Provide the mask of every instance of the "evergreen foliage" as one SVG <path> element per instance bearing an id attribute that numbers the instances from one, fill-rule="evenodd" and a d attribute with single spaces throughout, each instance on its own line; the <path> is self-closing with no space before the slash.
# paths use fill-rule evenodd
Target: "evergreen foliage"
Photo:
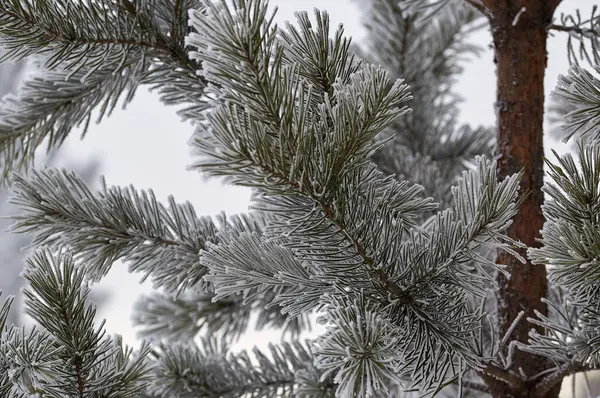
<path id="1" fill-rule="evenodd" d="M 573 107 L 565 122 L 567 139 L 576 133 L 589 139 L 579 144 L 580 168 L 568 155 L 551 164 L 542 247 L 528 249 L 529 259 L 548 266 L 557 298 L 551 316 L 527 320 L 544 328 L 545 333 L 532 333 L 530 344 L 517 344 L 496 331 L 488 301 L 495 287 L 494 272 L 506 272 L 494 260 L 492 252 L 525 247 L 505 234 L 519 205 L 520 172 L 498 180 L 495 162 L 485 157 L 493 151 L 491 129 L 458 126 L 452 79 L 459 71 L 458 57 L 473 50 L 464 37 L 477 21 L 474 12 L 450 0 L 436 13 L 377 0 L 370 6 L 373 40 L 357 58 L 341 27 L 331 35 L 327 12 L 297 13 L 297 24 L 278 29 L 265 0 L 102 0 L 85 2 L 38 0 L 0 0 L 0 35 L 11 58 L 35 56 L 43 73 L 31 77 L 18 94 L 5 100 L 0 122 L 0 138 L 4 175 L 30 166 L 35 149 L 46 139 L 50 147 L 58 147 L 75 126 L 89 123 L 93 109 L 103 118 L 121 98 L 126 105 L 140 83 L 158 89 L 164 102 L 181 107 L 180 115 L 197 127 L 190 141 L 196 159 L 190 168 L 254 190 L 249 214 L 199 218 L 190 203 L 159 203 L 151 191 L 104 186 L 94 193 L 76 173 L 48 168 L 11 176 L 14 203 L 22 209 L 13 230 L 34 235 L 37 249 L 26 262 L 26 310 L 39 324 L 30 330 L 6 323 L 11 297 L 0 309 L 0 396 L 5 397 L 351 397 L 389 396 L 407 388 L 432 396 L 451 384 L 461 391 L 480 388 L 473 371 L 507 370 L 516 347 L 550 357 L 557 367 L 540 376 L 540 384 L 565 374 L 598 366 L 598 264 L 600 208 L 600 150 L 597 144 L 600 81 L 576 65 L 554 93 Z M 119 258 L 163 290 L 138 305 L 136 320 L 148 341 L 135 352 L 94 324 L 95 306 L 88 302 L 89 284 L 102 278 Z M 287 331 L 292 340 L 271 345 L 268 351 L 232 352 L 229 347 L 249 328 L 255 315 L 255 328 L 274 327 Z M 299 340 L 315 311 L 328 330 L 313 342 Z M 400 44 L 398 59 L 388 57 Z M 434 21 L 423 31 L 422 18 Z"/>
<path id="2" fill-rule="evenodd" d="M 387 0 L 357 0 L 365 11 L 362 19 L 369 32 L 358 51 L 368 60 L 385 68 L 393 79 L 403 79 L 410 88 L 412 98 L 409 104 L 411 112 L 403 117 L 395 119 L 391 126 L 378 139 L 384 139 L 392 135 L 393 140 L 376 153 L 373 160 L 383 172 L 422 185 L 427 196 L 434 197 L 443 209 L 451 203 L 450 188 L 458 174 L 471 166 L 476 155 L 492 156 L 494 148 L 494 129 L 484 126 L 474 127 L 458 124 L 458 104 L 461 99 L 452 89 L 455 78 L 463 71 L 460 63 L 466 56 L 479 54 L 481 49 L 468 42 L 469 34 L 482 27 L 481 13 L 458 2 L 450 3 L 423 22 L 429 11 Z"/>
<path id="3" fill-rule="evenodd" d="M 2 244 L 2 257 L 0 285 L 0 290 L 7 294 L 15 296 L 8 318 L 8 324 L 18 323 L 22 316 L 22 295 L 20 291 L 22 284 L 21 272 L 26 254 L 22 248 L 31 244 L 30 236 L 13 234 L 8 229 L 13 221 L 9 218 L 17 211 L 16 207 L 8 202 L 10 191 L 4 187 L 0 192 L 0 214 L 2 214 L 0 240 Z M 17 91 L 20 82 L 29 68 L 25 59 L 17 62 L 6 62 L 0 66 L 0 98 Z M 93 161 L 83 166 L 73 165 L 84 180 L 89 182 L 96 178 L 97 168 L 97 161 Z M 60 157 L 60 151 L 52 151 L 43 160 L 46 165 L 54 165 Z M 92 293 L 95 302 L 102 301 L 102 296 Z"/>
<path id="4" fill-rule="evenodd" d="M 3 263 L 1 267 L 2 277 L 0 280 L 0 290 L 7 294 L 17 296 L 22 283 L 19 275 L 22 268 L 23 258 L 20 248 L 27 244 L 27 238 L 21 235 L 13 234 L 5 230 L 9 227 L 11 220 L 5 220 L 0 224 L 4 224 L 0 236 L 3 246 Z M 25 64 L 22 62 L 0 64 L 0 98 L 14 91 L 22 75 Z M 14 207 L 8 204 L 9 191 L 5 189 L 0 194 L 0 213 L 7 217 L 15 213 Z M 12 304 L 8 319 L 9 324 L 14 323 L 18 320 L 21 310 L 20 301 L 18 297 Z"/>

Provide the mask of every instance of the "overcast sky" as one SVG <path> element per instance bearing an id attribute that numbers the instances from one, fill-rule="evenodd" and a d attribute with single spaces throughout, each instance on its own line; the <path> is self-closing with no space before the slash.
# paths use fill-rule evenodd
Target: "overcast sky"
<path id="1" fill-rule="evenodd" d="M 164 201 L 172 193 L 177 201 L 190 200 L 199 215 L 214 215 L 223 210 L 229 214 L 246 211 L 249 199 L 249 190 L 225 186 L 216 181 L 204 183 L 197 172 L 186 171 L 186 166 L 192 162 L 187 143 L 192 133 L 191 125 L 182 123 L 171 107 L 163 106 L 155 95 L 141 89 L 126 111 L 117 110 L 100 125 L 92 126 L 84 140 L 80 142 L 78 134 L 72 134 L 66 145 L 71 156 L 83 160 L 90 157 L 100 157 L 102 161 L 101 171 L 105 176 L 108 184 L 124 186 L 131 184 L 138 189 L 153 189 L 159 199 Z M 489 31 L 478 32 L 474 40 L 486 47 L 486 51 L 481 57 L 466 65 L 464 75 L 460 77 L 456 89 L 465 99 L 462 109 L 462 121 L 474 124 L 492 125 L 494 121 L 495 75 L 491 51 L 487 47 L 491 42 Z M 135 343 L 135 334 L 131 327 L 130 315 L 133 302 L 141 293 L 150 291 L 152 287 L 139 285 L 140 275 L 129 275 L 124 264 L 116 263 L 106 279 L 99 286 L 111 290 L 111 299 L 109 305 L 101 310 L 100 317 L 106 317 L 108 332 L 122 334 L 126 342 Z M 298 10 L 311 10 L 316 6 L 329 12 L 333 28 L 340 23 L 344 24 L 347 35 L 358 41 L 366 34 L 360 23 L 360 11 L 353 1 L 343 0 L 271 0 L 271 5 L 277 5 L 279 9 L 276 20 L 281 26 L 285 20 L 295 20 L 293 13 Z M 555 87 L 557 74 L 566 73 L 568 66 L 565 49 L 566 37 L 562 34 L 549 40 L 549 59 L 546 77 L 546 94 Z M 578 5 L 587 14 L 594 2 L 590 0 L 565 0 L 557 12 L 572 12 Z M 254 336 L 244 340 L 244 346 L 249 342 L 255 343 L 261 339 Z"/>

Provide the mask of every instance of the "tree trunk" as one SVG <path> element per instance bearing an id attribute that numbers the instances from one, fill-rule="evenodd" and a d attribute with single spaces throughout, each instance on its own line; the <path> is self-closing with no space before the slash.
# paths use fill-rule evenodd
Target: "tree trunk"
<path id="1" fill-rule="evenodd" d="M 553 13 L 560 0 L 483 0 L 489 10 L 497 69 L 497 157 L 499 178 L 524 170 L 522 193 L 527 194 L 508 232 L 509 236 L 531 247 L 539 246 L 535 241 L 538 236 L 544 221 L 541 209 L 543 194 L 541 190 L 543 182 L 543 130 L 544 98 L 544 76 L 547 58 L 546 46 L 547 34 L 546 28 L 551 21 Z M 545 266 L 523 264 L 510 255 L 503 253 L 498 256 L 498 263 L 506 264 L 511 277 L 507 278 L 499 273 L 497 280 L 500 288 L 497 294 L 498 324 L 500 336 L 504 335 L 520 311 L 525 311 L 525 317 L 534 317 L 534 309 L 547 315 L 547 307 L 539 300 L 547 295 L 547 283 Z M 551 365 L 545 358 L 515 350 L 511 370 L 518 375 L 520 367 L 527 376 L 533 376 Z M 516 391 L 507 385 L 485 376 L 493 398 L 536 397 L 534 385 L 524 383 L 522 391 Z M 532 325 L 523 319 L 512 332 L 511 339 L 526 342 Z M 544 398 L 558 397 L 560 383 L 551 393 L 546 394 Z M 524 249 L 520 254 L 526 257 Z"/>

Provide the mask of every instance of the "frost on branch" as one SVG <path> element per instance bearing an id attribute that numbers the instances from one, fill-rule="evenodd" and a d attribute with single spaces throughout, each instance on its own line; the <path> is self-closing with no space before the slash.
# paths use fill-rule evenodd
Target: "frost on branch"
<path id="1" fill-rule="evenodd" d="M 563 363 L 584 364 L 594 367 L 600 366 L 600 325 L 597 304 L 600 300 L 600 148 L 597 143 L 587 145 L 579 141 L 578 146 L 578 165 L 570 154 L 560 157 L 555 153 L 558 160 L 557 165 L 547 161 L 551 181 L 543 189 L 552 198 L 543 207 L 546 220 L 542 231 L 541 248 L 529 248 L 528 253 L 534 263 L 548 265 L 549 279 L 562 290 L 561 302 L 547 302 L 553 309 L 556 315 L 550 319 L 540 315 L 531 321 L 545 328 L 545 335 L 532 332 L 529 344 L 524 348 L 532 352 L 550 357 Z"/>
<path id="2" fill-rule="evenodd" d="M 0 391 L 9 392 L 9 396 L 21 397 L 36 394 L 51 397 L 86 396 L 90 395 L 103 396 L 136 397 L 143 389 L 149 378 L 149 365 L 146 360 L 150 350 L 146 343 L 135 356 L 132 349 L 123 346 L 120 337 L 106 337 L 102 322 L 99 327 L 94 325 L 95 307 L 86 302 L 89 292 L 82 271 L 76 270 L 72 256 L 45 248 L 35 251 L 28 261 L 28 266 L 23 275 L 30 285 L 25 291 L 27 313 L 41 326 L 27 331 L 13 325 L 1 330 L 0 353 Z"/>
<path id="3" fill-rule="evenodd" d="M 571 109 L 564 117 L 564 121 L 561 126 L 565 135 L 562 142 L 567 142 L 573 135 L 578 134 L 583 138 L 594 140 L 600 139 L 600 80 L 590 72 L 583 68 L 578 66 L 572 66 L 567 75 L 560 75 L 558 83 L 556 88 L 552 95 L 565 103 Z M 600 66 L 595 66 L 595 73 L 600 73 Z"/>
<path id="4" fill-rule="evenodd" d="M 329 328 L 325 334 L 316 339 L 314 349 L 316 356 L 316 366 L 324 372 L 323 377 L 331 375 L 337 386 L 336 397 L 347 397 L 366 398 L 389 394 L 389 386 L 402 384 L 401 372 L 403 359 L 400 340 L 408 338 L 379 314 L 366 297 L 361 292 L 355 300 L 345 297 L 329 297 L 325 300 L 328 304 L 325 309 L 326 313 L 323 317 Z"/>
<path id="5" fill-rule="evenodd" d="M 245 233 L 209 247 L 201 256 L 211 271 L 206 279 L 216 286 L 218 299 L 240 290 L 250 298 L 270 288 L 296 289 L 279 296 L 285 311 L 293 315 L 324 305 L 324 294 L 357 296 L 358 288 L 374 303 L 372 312 L 396 330 L 409 330 L 410 339 L 398 341 L 406 367 L 402 372 L 426 392 L 462 374 L 468 367 L 480 368 L 483 358 L 468 341 L 486 318 L 471 298 L 482 299 L 493 278 L 483 266 L 499 267 L 477 254 L 480 247 L 496 247 L 512 252 L 517 244 L 504 233 L 515 213 L 520 173 L 497 182 L 495 164 L 480 157 L 475 163 L 475 169 L 465 173 L 453 190 L 454 207 L 439 213 L 426 228 L 415 230 L 415 215 L 436 208 L 432 201 L 422 197 L 422 187 L 384 177 L 368 160 L 379 146 L 373 139 L 406 112 L 397 106 L 410 98 L 402 81 L 392 82 L 385 70 L 363 63 L 345 80 L 339 79 L 330 87 L 303 77 L 309 63 L 289 65 L 276 38 L 277 31 L 260 2 L 233 15 L 224 3 L 208 5 L 208 11 L 191 13 L 191 22 L 197 32 L 187 42 L 197 49 L 193 57 L 202 63 L 202 75 L 221 84 L 214 91 L 214 111 L 206 114 L 206 125 L 199 126 L 191 142 L 199 159 L 193 166 L 209 176 L 224 176 L 234 184 L 254 187 L 253 209 L 270 215 L 263 235 Z M 335 319 L 339 330 L 353 330 L 355 324 L 340 316 Z M 352 380 L 363 380 L 358 368 L 350 369 L 346 386 L 352 385 Z M 380 338 L 379 344 L 385 347 L 387 334 L 376 333 L 368 338 Z M 379 374 L 377 384 L 390 382 Z M 298 46 L 296 51 L 305 51 L 309 47 Z M 314 65 L 327 65 L 316 59 Z"/>
<path id="6" fill-rule="evenodd" d="M 149 337 L 167 340 L 152 352 L 152 384 L 146 393 L 169 397 L 196 395 L 316 396 L 329 394 L 368 396 L 395 391 L 401 381 L 428 394 L 464 375 L 467 370 L 480 369 L 488 359 L 479 333 L 488 316 L 481 305 L 493 281 L 489 271 L 503 269 L 479 254 L 482 248 L 499 248 L 512 252 L 520 244 L 509 239 L 505 231 L 516 211 L 520 173 L 498 181 L 494 162 L 477 157 L 451 191 L 451 206 L 436 214 L 422 226 L 419 217 L 438 208 L 432 199 L 423 196 L 423 187 L 384 174 L 370 161 L 382 146 L 381 135 L 400 118 L 408 117 L 409 90 L 405 82 L 381 68 L 353 58 L 340 28 L 331 39 L 326 14 L 316 11 L 314 25 L 306 13 L 298 14 L 299 26 L 282 33 L 273 22 L 264 2 L 235 0 L 231 3 L 206 1 L 189 13 L 188 56 L 181 57 L 181 48 L 165 38 L 181 40 L 181 30 L 160 31 L 170 52 L 166 59 L 153 52 L 153 65 L 140 81 L 149 84 L 151 76 L 161 76 L 174 103 L 195 98 L 182 82 L 171 84 L 168 69 L 200 71 L 196 82 L 211 81 L 209 90 L 202 93 L 206 111 L 188 112 L 197 128 L 190 142 L 196 157 L 191 168 L 254 189 L 252 223 L 238 218 L 219 226 L 210 219 L 197 217 L 190 204 L 159 204 L 150 192 L 106 186 L 98 193 L 91 192 L 75 175 L 57 171 L 36 172 L 30 181 L 16 176 L 16 199 L 26 209 L 16 228 L 38 234 L 38 243 L 51 244 L 52 250 L 71 251 L 81 269 L 69 268 L 69 276 L 83 271 L 92 281 L 102 277 L 116 259 L 124 259 L 153 278 L 168 295 L 154 295 L 140 307 L 139 320 Z M 237 305 L 262 306 L 258 319 L 281 326 L 315 309 L 324 309 L 330 330 L 315 345 L 315 354 L 297 342 L 274 345 L 267 352 L 238 353 L 198 347 L 194 340 L 204 326 L 239 337 L 250 312 Z M 449 168 L 488 147 L 485 135 L 469 129 L 449 129 L 439 142 L 452 142 L 447 152 L 440 150 L 412 160 L 439 157 Z M 214 317 L 220 305 L 239 318 Z M 134 2 L 122 2 L 128 13 L 136 13 Z M 447 20 L 457 22 L 467 15 L 450 13 Z M 175 19 L 163 18 L 160 30 Z M 438 120 L 448 128 L 453 118 Z M 467 136 L 477 145 L 462 145 Z M 188 340 L 175 345 L 173 339 Z"/>

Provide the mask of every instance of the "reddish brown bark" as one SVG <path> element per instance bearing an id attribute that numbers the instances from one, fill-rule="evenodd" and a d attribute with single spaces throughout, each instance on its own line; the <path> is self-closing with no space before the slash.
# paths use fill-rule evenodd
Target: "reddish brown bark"
<path id="1" fill-rule="evenodd" d="M 539 246 L 535 241 L 544 222 L 541 207 L 543 200 L 542 186 L 543 182 L 543 144 L 544 78 L 547 56 L 546 49 L 547 27 L 560 0 L 483 0 L 490 12 L 490 16 L 497 68 L 497 128 L 498 150 L 497 155 L 499 179 L 524 169 L 522 192 L 529 193 L 520 208 L 508 232 L 509 236 L 522 242 L 531 247 Z M 498 263 L 507 264 L 511 275 L 508 279 L 501 274 L 497 278 L 500 288 L 497 295 L 498 315 L 498 327 L 501 337 L 506 332 L 520 311 L 525 311 L 526 317 L 533 317 L 535 309 L 547 315 L 547 307 L 539 300 L 547 295 L 547 285 L 546 272 L 543 266 L 521 263 L 510 255 L 503 253 L 498 258 Z M 526 382 L 516 389 L 489 377 L 484 377 L 494 398 L 535 397 L 535 386 Z M 548 361 L 544 358 L 516 350 L 511 369 L 518 376 L 520 367 L 528 377 L 550 367 Z M 512 333 L 512 339 L 526 342 L 532 325 L 523 319 Z M 545 397 L 549 398 L 558 396 L 559 385 Z M 526 258 L 526 253 L 522 250 L 521 255 Z"/>

